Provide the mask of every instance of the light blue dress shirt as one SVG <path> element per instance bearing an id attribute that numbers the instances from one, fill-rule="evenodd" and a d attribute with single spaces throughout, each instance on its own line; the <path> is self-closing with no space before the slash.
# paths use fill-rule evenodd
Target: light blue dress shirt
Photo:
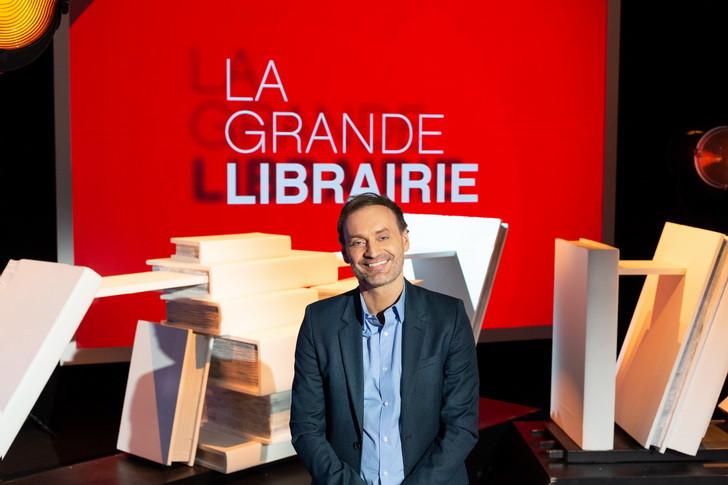
<path id="1" fill-rule="evenodd" d="M 360 293 L 363 316 L 362 346 L 363 350 L 364 402 L 362 453 L 360 477 L 369 485 L 381 485 L 400 484 L 404 479 L 403 461 L 399 425 L 401 406 L 400 388 L 402 369 L 402 325 L 404 321 L 405 292 L 404 289 L 397 302 L 384 311 L 384 324 L 382 325 L 376 316 L 369 313 L 365 301 Z"/>

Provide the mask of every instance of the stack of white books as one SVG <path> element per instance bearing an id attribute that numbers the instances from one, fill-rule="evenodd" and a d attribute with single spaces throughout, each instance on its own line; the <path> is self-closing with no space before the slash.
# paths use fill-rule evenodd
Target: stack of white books
<path id="1" fill-rule="evenodd" d="M 165 291 L 162 295 L 167 310 L 166 321 L 161 324 L 140 322 L 137 328 L 118 444 L 118 449 L 165 464 L 177 461 L 201 464 L 225 473 L 229 473 L 294 454 L 288 425 L 296 339 L 306 306 L 320 298 L 317 287 L 334 285 L 343 291 L 351 285 L 337 283 L 339 263 L 334 253 L 292 250 L 290 236 L 257 233 L 231 235 L 171 238 L 176 250 L 171 257 L 146 261 L 154 270 L 205 276 L 208 283 Z"/>

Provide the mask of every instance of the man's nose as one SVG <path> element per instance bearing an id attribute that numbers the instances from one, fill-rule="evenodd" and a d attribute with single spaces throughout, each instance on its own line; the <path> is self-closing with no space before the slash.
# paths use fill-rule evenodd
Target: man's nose
<path id="1" fill-rule="evenodd" d="M 366 250 L 364 255 L 369 258 L 376 257 L 378 254 L 378 243 L 376 240 L 372 240 L 367 242 L 366 246 Z"/>

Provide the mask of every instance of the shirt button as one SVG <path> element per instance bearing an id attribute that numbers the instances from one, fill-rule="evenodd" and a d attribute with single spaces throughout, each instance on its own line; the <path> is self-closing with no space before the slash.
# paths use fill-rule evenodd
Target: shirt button
<path id="1" fill-rule="evenodd" d="M 383 475 L 386 476 L 388 476 L 388 471 L 384 470 L 386 471 L 383 471 Z"/>
<path id="2" fill-rule="evenodd" d="M 388 404 L 388 401 L 384 401 L 383 404 L 385 407 L 388 406 L 389 402 Z M 385 440 L 386 442 L 386 438 L 385 436 Z"/>
<path id="3" fill-rule="evenodd" d="M 389 334 L 386 330 L 383 334 L 386 338 Z"/>
<path id="4" fill-rule="evenodd" d="M 383 441 L 386 443 L 388 443 L 389 440 L 387 436 L 384 436 Z"/>
<path id="5" fill-rule="evenodd" d="M 388 367 L 385 366 L 381 369 L 385 372 L 388 370 Z"/>

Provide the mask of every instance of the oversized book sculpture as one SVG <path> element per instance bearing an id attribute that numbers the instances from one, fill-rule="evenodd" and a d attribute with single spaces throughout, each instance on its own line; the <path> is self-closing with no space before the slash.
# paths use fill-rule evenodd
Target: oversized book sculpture
<path id="1" fill-rule="evenodd" d="M 95 296 L 102 297 L 161 290 L 168 314 L 165 323 L 141 322 L 137 324 L 117 448 L 159 463 L 198 463 L 227 473 L 292 455 L 288 423 L 296 340 L 305 307 L 323 294 L 334 295 L 356 287 L 356 279 L 338 281 L 339 262 L 335 253 L 292 250 L 290 236 L 251 233 L 245 234 L 172 238 L 175 252 L 166 258 L 148 260 L 154 271 L 101 277 L 87 268 L 31 261 L 11 262 L 0 277 L 0 315 L 5 333 L 0 345 L 0 458 L 5 454 Z M 410 279 L 431 274 L 430 287 L 465 299 L 477 339 L 507 227 L 496 219 L 412 215 L 407 217 L 422 243 L 414 247 L 408 265 Z M 202 416 L 209 386 L 208 414 Z"/>
<path id="2" fill-rule="evenodd" d="M 609 429 L 613 420 L 645 448 L 655 447 L 664 453 L 668 449 L 694 456 L 708 428 L 728 371 L 728 353 L 725 349 L 728 341 L 728 246 L 726 235 L 668 222 L 664 228 L 653 259 L 649 261 L 618 261 L 619 275 L 647 275 L 616 364 L 609 361 L 616 350 L 616 270 L 613 256 L 594 259 L 600 247 L 557 241 L 555 284 L 552 395 L 552 418 L 584 450 L 611 450 Z"/>

